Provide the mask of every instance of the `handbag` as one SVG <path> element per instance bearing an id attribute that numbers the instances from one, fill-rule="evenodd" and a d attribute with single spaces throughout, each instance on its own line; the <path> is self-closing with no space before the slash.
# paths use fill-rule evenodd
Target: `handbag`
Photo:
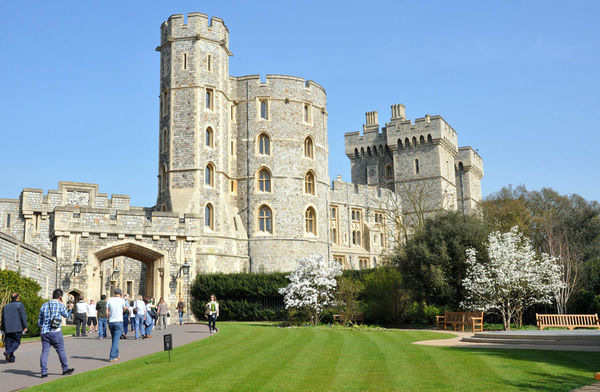
<path id="1" fill-rule="evenodd" d="M 169 317 L 171 317 L 170 312 L 167 312 L 167 317 L 171 318 Z"/>
<path id="2" fill-rule="evenodd" d="M 56 329 L 60 327 L 62 323 L 62 319 L 60 318 L 55 318 L 51 320 L 50 324 L 50 328 L 52 329 Z"/>

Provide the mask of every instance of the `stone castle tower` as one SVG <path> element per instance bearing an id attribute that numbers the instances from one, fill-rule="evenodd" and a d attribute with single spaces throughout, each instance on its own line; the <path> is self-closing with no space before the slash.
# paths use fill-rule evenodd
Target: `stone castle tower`
<path id="1" fill-rule="evenodd" d="M 161 26 L 161 43 L 157 50 L 161 55 L 158 190 L 157 209 L 161 211 L 204 215 L 204 234 L 215 239 L 212 247 L 235 249 L 246 247 L 249 264 L 255 259 L 279 258 L 277 249 L 284 248 L 298 254 L 305 254 L 307 242 L 317 251 L 324 251 L 327 246 L 326 194 L 329 190 L 326 117 L 326 95 L 324 89 L 314 82 L 291 76 L 267 75 L 265 82 L 257 75 L 234 77 L 229 75 L 228 29 L 221 19 L 198 13 L 190 13 L 185 24 L 182 15 L 173 15 Z M 305 221 L 310 209 L 316 230 L 306 234 Z M 311 179 L 310 190 L 305 187 L 306 177 Z M 240 238 L 248 239 L 243 244 L 237 243 Z"/>
<path id="2" fill-rule="evenodd" d="M 457 133 L 440 115 L 434 116 L 427 115 L 412 122 L 406 119 L 404 104 L 391 105 L 391 119 L 380 131 L 377 112 L 366 112 L 366 122 L 363 126 L 363 132 L 345 133 L 346 153 L 351 162 L 353 183 L 385 187 L 393 191 L 401 197 L 403 208 L 410 225 L 430 214 L 442 210 L 459 210 L 467 214 L 475 212 L 481 199 L 481 180 L 483 176 L 483 161 L 477 152 L 470 147 L 458 147 Z"/>

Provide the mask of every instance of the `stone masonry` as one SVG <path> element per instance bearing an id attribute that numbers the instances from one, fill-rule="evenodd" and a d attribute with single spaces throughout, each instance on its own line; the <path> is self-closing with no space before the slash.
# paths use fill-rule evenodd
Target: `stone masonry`
<path id="1" fill-rule="evenodd" d="M 164 298 L 173 307 L 180 297 L 188 301 L 188 286 L 198 272 L 289 271 L 296 267 L 296 258 L 318 252 L 352 269 L 377 267 L 399 241 L 398 230 L 402 217 L 415 205 L 410 187 L 422 187 L 428 195 L 424 209 L 429 212 L 461 208 L 466 214 L 476 211 L 481 198 L 482 158 L 470 147 L 458 147 L 456 132 L 439 116 L 427 116 L 413 122 L 406 120 L 403 105 L 392 106 L 392 119 L 379 131 L 377 112 L 368 112 L 362 135 L 358 132 L 345 134 L 346 152 L 352 164 L 352 183 L 330 180 L 328 170 L 327 100 L 325 90 L 315 82 L 292 76 L 268 75 L 263 80 L 257 75 L 235 77 L 229 75 L 229 31 L 221 19 L 191 12 L 184 23 L 183 15 L 173 15 L 161 25 L 160 56 L 158 191 L 155 207 L 131 207 L 129 196 L 102 194 L 96 184 L 60 182 L 57 190 L 24 189 L 19 199 L 0 199 L 0 241 L 36 255 L 38 263 L 28 267 L 31 275 L 48 291 L 48 285 L 60 287 L 75 297 L 97 298 L 119 287 L 130 293 Z M 3 267 L 13 269 L 26 258 L 3 257 Z"/>

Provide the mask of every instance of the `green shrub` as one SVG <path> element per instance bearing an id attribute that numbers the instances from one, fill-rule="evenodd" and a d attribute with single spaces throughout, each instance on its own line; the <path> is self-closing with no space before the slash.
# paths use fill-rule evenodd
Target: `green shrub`
<path id="1" fill-rule="evenodd" d="M 215 294 L 220 306 L 220 320 L 251 321 L 261 321 L 282 320 L 287 318 L 287 312 L 284 307 L 283 296 L 277 291 L 289 283 L 284 273 L 259 273 L 255 274 L 245 273 L 235 274 L 201 274 L 197 276 L 190 289 L 192 298 L 191 308 L 194 315 L 199 319 L 204 319 L 204 306 L 209 300 L 211 294 Z"/>
<path id="2" fill-rule="evenodd" d="M 403 323 L 407 306 L 409 302 L 410 296 L 408 292 L 403 285 L 402 275 L 395 267 L 382 267 L 370 270 L 363 276 L 364 280 L 364 288 L 360 296 L 362 300 L 365 317 L 365 322 L 370 323 L 399 325 Z"/>
<path id="3" fill-rule="evenodd" d="M 36 325 L 40 307 L 46 301 L 37 294 L 41 288 L 39 284 L 32 279 L 21 276 L 19 272 L 17 272 L 6 270 L 2 270 L 0 273 L 0 293 L 5 294 L 5 293 L 12 294 L 13 292 L 17 292 L 21 295 L 21 300 L 26 310 L 28 325 L 28 329 L 27 336 L 31 337 L 40 335 L 40 328 Z"/>

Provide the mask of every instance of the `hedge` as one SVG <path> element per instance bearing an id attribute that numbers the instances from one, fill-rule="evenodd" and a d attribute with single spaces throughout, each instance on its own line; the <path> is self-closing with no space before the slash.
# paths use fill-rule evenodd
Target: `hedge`
<path id="1" fill-rule="evenodd" d="M 33 280 L 29 278 L 21 276 L 19 272 L 3 270 L 0 273 L 0 293 L 3 295 L 10 295 L 14 292 L 18 292 L 21 297 L 21 301 L 24 305 L 26 310 L 28 325 L 28 331 L 26 336 L 40 336 L 40 330 L 37 324 L 37 320 L 39 313 L 39 308 L 46 301 L 37 294 L 41 288 L 39 284 Z"/>

